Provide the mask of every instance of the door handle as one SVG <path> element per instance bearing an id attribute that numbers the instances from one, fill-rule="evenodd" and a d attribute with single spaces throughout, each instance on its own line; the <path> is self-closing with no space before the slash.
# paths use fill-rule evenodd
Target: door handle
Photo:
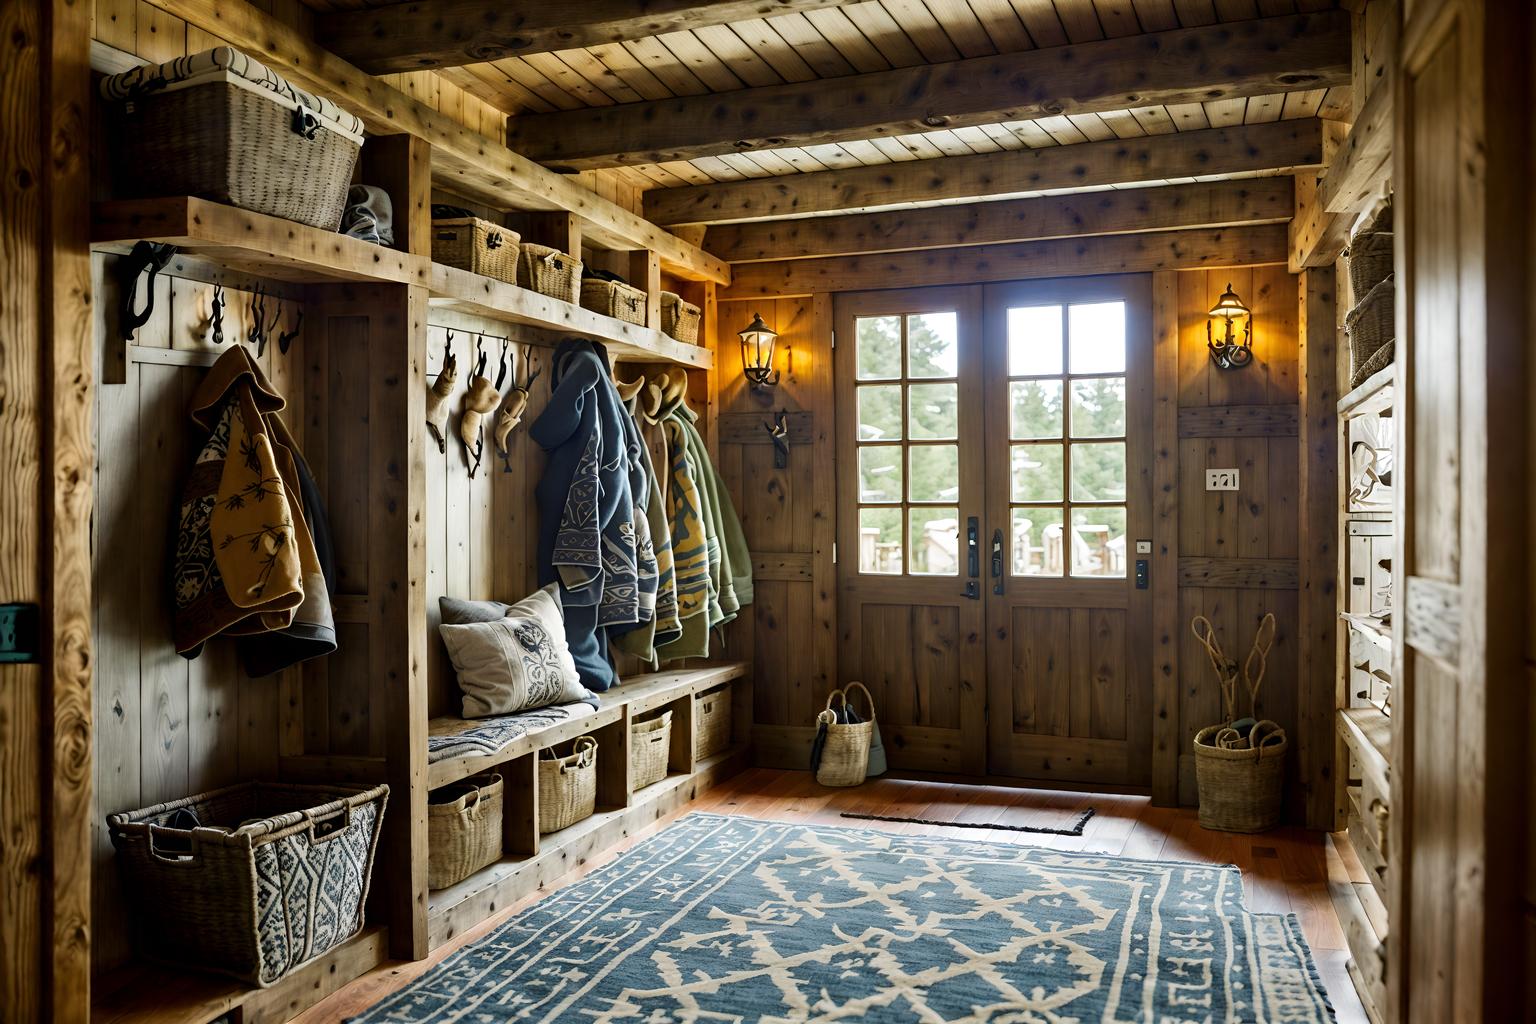
<path id="1" fill-rule="evenodd" d="M 973 600 L 979 600 L 980 595 L 978 579 L 980 572 L 979 533 L 979 521 L 976 516 L 968 517 L 966 538 L 967 556 L 967 574 L 969 578 L 962 595 Z"/>
<path id="2" fill-rule="evenodd" d="M 1002 595 L 1004 591 L 1003 548 L 1003 533 L 1001 528 L 996 528 L 992 537 L 991 559 L 991 574 L 994 580 L 993 591 L 994 595 Z"/>

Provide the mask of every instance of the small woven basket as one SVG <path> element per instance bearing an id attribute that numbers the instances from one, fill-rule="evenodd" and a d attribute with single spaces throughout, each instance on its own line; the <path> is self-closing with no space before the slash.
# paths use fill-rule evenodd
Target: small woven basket
<path id="1" fill-rule="evenodd" d="M 697 345 L 702 314 L 700 307 L 685 301 L 676 293 L 663 291 L 661 297 L 661 331 L 679 341 Z"/>
<path id="2" fill-rule="evenodd" d="M 644 290 L 619 282 L 587 277 L 581 281 L 580 304 L 587 309 L 637 325 L 645 326 L 647 299 Z"/>
<path id="3" fill-rule="evenodd" d="M 508 283 L 516 284 L 520 235 L 515 232 L 478 217 L 433 220 L 432 237 L 432 257 L 435 262 L 486 276 Z"/>
<path id="4" fill-rule="evenodd" d="M 1253 726 L 1249 737 L 1257 740 L 1256 746 L 1232 750 L 1221 745 L 1224 735 L 1236 733 L 1228 725 L 1213 725 L 1200 730 L 1194 738 L 1200 824 L 1207 829 L 1249 833 L 1265 831 L 1278 825 L 1281 817 L 1284 763 L 1288 740 L 1283 730 L 1272 721 L 1263 720 Z"/>
<path id="5" fill-rule="evenodd" d="M 875 725 L 876 713 L 871 695 L 863 683 L 849 682 L 846 689 L 836 689 L 829 695 L 826 708 L 818 716 L 818 725 L 824 725 L 826 734 L 815 776 L 820 784 L 831 787 L 846 787 L 861 785 L 867 777 L 872 736 Z M 837 721 L 834 708 L 847 702 L 856 686 L 870 707 L 867 721 L 846 724 Z"/>
<path id="6" fill-rule="evenodd" d="M 1393 273 L 1393 234 L 1389 231 L 1366 231 L 1359 233 L 1348 247 L 1348 267 L 1353 295 L 1358 298 L 1366 295 L 1377 285 Z"/>
<path id="7" fill-rule="evenodd" d="M 521 242 L 517 262 L 517 285 L 566 302 L 577 303 L 581 295 L 582 261 L 553 248 L 529 242 Z"/>
<path id="8" fill-rule="evenodd" d="M 1348 334 L 1352 387 L 1362 382 L 1370 374 L 1364 370 L 1379 350 L 1395 339 L 1395 290 L 1394 277 L 1389 275 L 1370 290 L 1345 317 L 1345 329 Z"/>
<path id="9" fill-rule="evenodd" d="M 498 859 L 501 853 L 503 813 L 503 781 L 501 775 L 491 773 L 475 776 L 435 791 L 428 798 L 428 884 L 430 889 L 440 889 L 455 884 Z"/>
<path id="10" fill-rule="evenodd" d="M 666 710 L 652 718 L 631 723 L 631 790 L 638 791 L 666 778 L 669 758 L 672 712 Z"/>
<path id="11" fill-rule="evenodd" d="M 695 757 L 701 760 L 721 752 L 729 746 L 732 731 L 731 696 L 729 687 L 721 687 L 696 696 L 694 707 L 696 727 Z"/>
<path id="12" fill-rule="evenodd" d="M 597 742 L 592 736 L 582 736 L 574 740 L 570 755 L 542 758 L 538 765 L 538 790 L 539 832 L 546 834 L 566 828 L 591 816 L 595 807 Z"/>

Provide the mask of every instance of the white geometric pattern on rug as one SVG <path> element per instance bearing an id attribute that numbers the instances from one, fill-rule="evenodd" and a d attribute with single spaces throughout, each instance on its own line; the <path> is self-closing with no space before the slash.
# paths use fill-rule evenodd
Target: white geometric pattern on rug
<path id="1" fill-rule="evenodd" d="M 511 1020 L 662 1024 L 675 1021 L 794 1021 L 987 1022 L 1016 1024 L 1208 1024 L 1237 1021 L 1317 1024 L 1333 1017 L 1294 918 L 1248 914 L 1241 904 L 1241 876 L 1235 868 L 1069 854 L 1034 848 L 694 814 L 589 877 L 550 896 L 357 1019 L 360 1024 L 488 1024 Z"/>

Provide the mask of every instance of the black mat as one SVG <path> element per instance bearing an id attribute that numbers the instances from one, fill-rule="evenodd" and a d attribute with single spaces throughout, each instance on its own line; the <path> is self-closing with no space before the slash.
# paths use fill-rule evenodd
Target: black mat
<path id="1" fill-rule="evenodd" d="M 1082 836 L 1087 823 L 1097 812 L 1091 807 L 1083 811 L 1075 824 L 1071 828 L 1063 829 L 990 823 L 973 823 L 849 812 L 842 812 L 840 817 L 861 820 L 912 823 L 933 826 L 999 830 L 1024 833 L 1058 835 L 1074 837 Z"/>

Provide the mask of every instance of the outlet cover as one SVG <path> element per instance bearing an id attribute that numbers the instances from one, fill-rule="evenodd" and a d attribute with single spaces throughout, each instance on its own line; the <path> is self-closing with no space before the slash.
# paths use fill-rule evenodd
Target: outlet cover
<path id="1" fill-rule="evenodd" d="M 1206 469 L 1206 491 L 1235 491 L 1239 489 L 1239 470 L 1235 468 L 1229 469 Z"/>

